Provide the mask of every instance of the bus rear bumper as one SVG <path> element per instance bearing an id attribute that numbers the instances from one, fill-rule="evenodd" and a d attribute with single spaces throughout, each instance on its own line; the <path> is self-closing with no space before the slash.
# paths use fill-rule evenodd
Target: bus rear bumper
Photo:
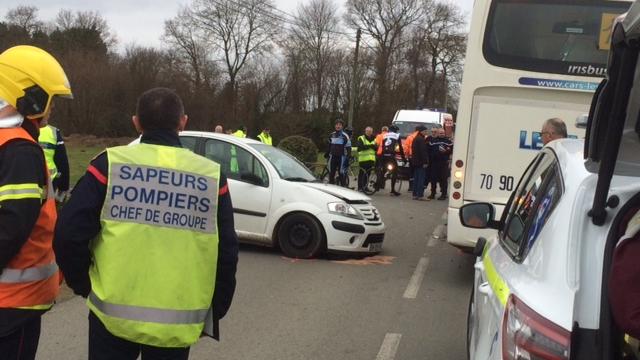
<path id="1" fill-rule="evenodd" d="M 481 230 L 468 228 L 463 226 L 460 221 L 459 214 L 459 208 L 448 207 L 447 242 L 453 246 L 468 251 L 473 249 L 479 237 L 484 237 L 488 239 L 496 235 L 496 230 L 490 229 L 485 229 Z"/>

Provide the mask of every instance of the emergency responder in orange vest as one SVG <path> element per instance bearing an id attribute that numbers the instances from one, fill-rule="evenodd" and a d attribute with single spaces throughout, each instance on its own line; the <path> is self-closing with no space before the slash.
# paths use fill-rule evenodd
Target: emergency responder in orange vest
<path id="1" fill-rule="evenodd" d="M 41 315 L 51 308 L 59 290 L 60 276 L 52 248 L 53 233 L 56 220 L 56 205 L 43 151 L 38 144 L 39 128 L 52 109 L 51 103 L 54 97 L 72 97 L 71 89 L 65 73 L 60 64 L 48 53 L 33 46 L 15 46 L 0 54 L 0 359 L 35 359 L 40 333 Z"/>
<path id="2" fill-rule="evenodd" d="M 389 130 L 388 126 L 384 126 L 381 128 L 381 132 L 377 135 L 376 134 L 375 142 L 377 147 L 377 151 L 376 154 L 378 157 L 382 155 L 382 141 L 384 137 L 384 136 L 388 131 Z"/>
<path id="3" fill-rule="evenodd" d="M 388 126 L 382 126 L 381 131 L 380 133 L 376 135 L 375 139 L 375 143 L 377 148 L 376 153 L 376 169 L 377 173 L 380 173 L 382 169 L 380 168 L 383 166 L 382 161 L 382 143 L 384 136 L 388 131 Z M 384 183 L 379 184 L 383 190 L 384 188 Z"/>

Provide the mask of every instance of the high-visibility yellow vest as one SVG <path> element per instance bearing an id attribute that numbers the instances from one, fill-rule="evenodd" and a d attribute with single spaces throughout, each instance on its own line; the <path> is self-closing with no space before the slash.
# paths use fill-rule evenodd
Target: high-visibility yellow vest
<path id="1" fill-rule="evenodd" d="M 241 130 L 238 130 L 231 135 L 241 138 L 246 138 L 246 134 L 245 132 Z"/>
<path id="2" fill-rule="evenodd" d="M 112 335 L 134 342 L 159 347 L 185 347 L 196 343 L 203 330 L 205 319 L 214 295 L 218 253 L 217 202 L 219 187 L 220 165 L 183 148 L 145 144 L 107 148 L 109 167 L 107 190 L 101 214 L 101 231 L 90 246 L 94 260 L 89 270 L 92 291 L 86 302 Z"/>
<path id="3" fill-rule="evenodd" d="M 268 145 L 272 145 L 272 138 L 270 135 L 263 132 L 262 132 L 258 135 L 258 139 L 263 143 Z"/>
<path id="4" fill-rule="evenodd" d="M 370 161 L 375 161 L 376 159 L 376 151 L 372 149 L 358 149 L 358 159 L 360 163 Z M 372 141 L 368 141 L 366 137 L 362 134 L 359 138 L 359 140 L 365 145 L 374 145 L 376 144 L 375 139 Z"/>
<path id="5" fill-rule="evenodd" d="M 40 133 L 38 141 L 43 150 L 45 157 L 46 163 L 51 179 L 55 179 L 60 175 L 58 171 L 57 167 L 54 161 L 55 151 L 58 144 L 57 129 L 51 125 L 47 125 L 47 126 L 40 129 Z"/>

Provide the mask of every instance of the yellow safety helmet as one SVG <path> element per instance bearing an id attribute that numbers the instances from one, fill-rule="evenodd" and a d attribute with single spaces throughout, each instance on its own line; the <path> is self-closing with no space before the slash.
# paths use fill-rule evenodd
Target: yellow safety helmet
<path id="1" fill-rule="evenodd" d="M 0 98 L 16 108 L 21 115 L 28 118 L 40 118 L 49 112 L 53 96 L 58 96 L 72 98 L 72 94 L 69 82 L 65 73 L 61 66 L 55 58 L 47 52 L 37 47 L 22 45 L 7 49 L 0 56 Z"/>

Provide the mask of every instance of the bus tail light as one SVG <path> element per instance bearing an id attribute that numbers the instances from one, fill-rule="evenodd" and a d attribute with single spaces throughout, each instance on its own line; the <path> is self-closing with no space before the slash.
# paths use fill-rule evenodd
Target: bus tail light
<path id="1" fill-rule="evenodd" d="M 455 163 L 455 166 L 459 168 L 462 168 L 464 164 L 465 163 L 461 160 L 457 160 Z"/>
<path id="2" fill-rule="evenodd" d="M 459 200 L 461 198 L 461 194 L 459 192 L 455 192 L 452 194 L 452 198 L 455 200 Z"/>
<path id="3" fill-rule="evenodd" d="M 455 170 L 454 173 L 454 178 L 457 180 L 461 180 L 463 176 L 463 172 L 460 170 Z"/>
<path id="4" fill-rule="evenodd" d="M 545 360 L 568 360 L 570 355 L 570 339 L 571 333 L 539 315 L 512 294 L 507 301 L 502 327 L 502 351 L 504 360 L 536 359 Z"/>

